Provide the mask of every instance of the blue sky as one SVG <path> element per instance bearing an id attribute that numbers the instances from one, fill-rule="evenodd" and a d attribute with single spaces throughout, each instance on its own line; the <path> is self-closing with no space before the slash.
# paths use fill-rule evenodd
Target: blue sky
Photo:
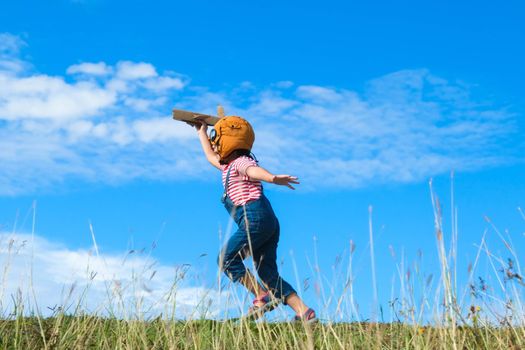
<path id="1" fill-rule="evenodd" d="M 314 2 L 304 1 L 252 3 L 236 1 L 217 2 L 75 1 L 58 0 L 53 2 L 5 1 L 0 10 L 0 223 L 3 247 L 14 237 L 21 243 L 32 232 L 33 204 L 36 200 L 35 228 L 39 293 L 43 305 L 56 302 L 56 289 L 82 280 L 93 246 L 89 225 L 91 221 L 99 250 L 97 284 L 121 278 L 131 283 L 129 261 L 140 266 L 154 261 L 159 271 L 143 295 L 160 296 L 173 277 L 174 266 L 191 264 L 192 279 L 186 283 L 187 305 L 191 309 L 196 288 L 203 293 L 217 289 L 215 259 L 222 235 L 228 231 L 228 218 L 220 204 L 221 186 L 217 172 L 206 164 L 193 129 L 169 119 L 172 107 L 212 113 L 220 102 L 229 114 L 243 115 L 254 124 L 257 139 L 253 150 L 263 165 L 274 172 L 296 174 L 303 181 L 296 192 L 265 186 L 284 228 L 279 250 L 284 275 L 294 282 L 314 279 L 311 267 L 316 245 L 320 270 L 328 277 L 338 256 L 347 256 L 351 239 L 356 245 L 356 293 L 365 318 L 371 304 L 368 209 L 372 205 L 380 301 L 386 306 L 401 251 L 406 253 L 404 269 L 417 259 L 419 248 L 423 253 L 423 273 L 438 273 L 433 216 L 428 183 L 430 177 L 443 204 L 445 228 L 450 235 L 450 173 L 454 171 L 455 202 L 458 215 L 458 257 L 462 280 L 466 285 L 466 269 L 485 230 L 493 230 L 483 217 L 488 215 L 503 233 L 506 228 L 518 251 L 524 240 L 525 222 L 518 209 L 524 204 L 523 119 L 524 6 L 515 0 L 496 5 L 490 2 Z M 319 305 L 314 287 L 303 292 L 308 303 Z M 24 272 L 23 253 L 13 266 Z M 490 249 L 502 249 L 493 233 Z M 9 291 L 16 290 L 17 278 L 13 278 Z M 295 277 L 292 260 L 296 263 L 299 276 Z"/>

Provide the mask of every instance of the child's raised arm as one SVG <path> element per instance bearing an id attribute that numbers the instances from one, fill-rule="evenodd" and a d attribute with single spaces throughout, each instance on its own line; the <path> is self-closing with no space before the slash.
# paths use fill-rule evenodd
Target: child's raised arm
<path id="1" fill-rule="evenodd" d="M 202 148 L 207 159 L 212 165 L 218 169 L 222 169 L 219 162 L 219 157 L 213 150 L 207 135 L 207 124 L 203 121 L 198 120 L 196 124 L 189 124 L 193 126 L 197 129 L 198 135 Z"/>
<path id="2" fill-rule="evenodd" d="M 285 186 L 293 190 L 296 189 L 290 184 L 299 184 L 298 178 L 294 176 L 288 175 L 274 175 L 265 169 L 261 167 L 257 166 L 251 166 L 246 169 L 246 175 L 252 179 Z"/>

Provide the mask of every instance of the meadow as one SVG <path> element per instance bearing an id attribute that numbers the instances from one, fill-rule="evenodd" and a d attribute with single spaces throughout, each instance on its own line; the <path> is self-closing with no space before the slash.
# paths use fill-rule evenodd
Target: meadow
<path id="1" fill-rule="evenodd" d="M 408 325 L 397 323 L 384 324 L 374 323 L 322 323 L 307 325 L 278 322 L 273 323 L 257 322 L 234 323 L 209 320 L 181 321 L 152 320 L 147 322 L 103 318 L 85 315 L 59 316 L 43 319 L 32 317 L 24 317 L 0 322 L 2 348 L 9 349 L 202 349 L 523 349 L 524 328 L 514 327 L 467 326 L 443 327 Z"/>
<path id="2" fill-rule="evenodd" d="M 84 308 L 85 302 L 89 295 L 89 284 L 73 293 L 74 286 L 65 289 L 66 298 L 63 304 L 45 310 L 34 303 L 35 298 L 24 296 L 21 292 L 9 295 L 2 292 L 2 318 L 0 322 L 0 348 L 5 349 L 521 349 L 525 348 L 525 314 L 523 294 L 525 286 L 518 256 L 508 233 L 502 232 L 487 218 L 487 225 L 504 249 L 501 256 L 496 255 L 486 241 L 487 230 L 475 245 L 477 249 L 475 259 L 466 267 L 468 278 L 458 278 L 457 255 L 457 232 L 454 209 L 451 214 L 452 224 L 449 232 L 444 232 L 440 202 L 430 186 L 434 213 L 435 240 L 439 265 L 439 276 L 424 275 L 416 264 L 412 271 L 401 263 L 396 266 L 399 289 L 391 297 L 387 305 L 380 305 L 377 298 L 377 286 L 389 285 L 384 281 L 377 281 L 374 260 L 374 234 L 371 215 L 370 220 L 368 255 L 371 266 L 371 294 L 375 303 L 367 317 L 360 312 L 354 293 L 355 286 L 359 281 L 354 274 L 354 249 L 352 245 L 338 268 L 337 278 L 329 280 L 318 270 L 318 281 L 325 281 L 319 294 L 324 310 L 318 310 L 319 321 L 311 324 L 290 322 L 277 310 L 272 318 L 264 318 L 256 322 L 207 311 L 208 305 L 205 297 L 195 310 L 184 318 L 177 317 L 177 288 L 187 276 L 182 269 L 175 279 L 160 312 L 144 312 L 146 303 L 140 295 L 127 300 L 121 291 L 135 287 L 106 283 L 106 298 L 95 310 Z M 224 309 L 243 308 L 245 301 L 231 290 Z M 3 285 L 7 279 L 10 259 L 5 259 L 3 269 Z M 17 252 L 12 246 L 3 249 L 4 257 Z M 481 261 L 488 267 L 482 276 L 478 270 Z M 525 220 L 523 212 L 518 208 L 519 215 Z"/>

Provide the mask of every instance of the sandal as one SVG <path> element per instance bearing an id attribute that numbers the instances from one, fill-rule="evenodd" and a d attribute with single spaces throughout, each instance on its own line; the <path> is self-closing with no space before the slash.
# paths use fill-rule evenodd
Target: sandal
<path id="1" fill-rule="evenodd" d="M 253 300 L 253 306 L 249 308 L 246 318 L 248 318 L 256 320 L 263 316 L 267 312 L 271 311 L 277 307 L 279 303 L 277 299 L 271 297 L 271 295 L 267 292 L 261 297 Z"/>
<path id="2" fill-rule="evenodd" d="M 314 310 L 310 308 L 302 315 L 297 315 L 294 317 L 294 321 L 296 322 L 313 323 L 318 321 Z"/>

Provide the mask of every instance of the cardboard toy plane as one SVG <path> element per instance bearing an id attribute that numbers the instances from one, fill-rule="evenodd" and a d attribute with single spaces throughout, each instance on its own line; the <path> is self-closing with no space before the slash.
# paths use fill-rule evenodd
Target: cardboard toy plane
<path id="1" fill-rule="evenodd" d="M 196 120 L 204 120 L 207 124 L 212 126 L 216 124 L 219 120 L 219 119 L 224 117 L 224 112 L 223 107 L 219 105 L 217 108 L 218 116 L 213 116 L 205 114 L 188 111 L 176 109 L 173 109 L 172 113 L 173 119 L 190 123 L 195 123 Z"/>

